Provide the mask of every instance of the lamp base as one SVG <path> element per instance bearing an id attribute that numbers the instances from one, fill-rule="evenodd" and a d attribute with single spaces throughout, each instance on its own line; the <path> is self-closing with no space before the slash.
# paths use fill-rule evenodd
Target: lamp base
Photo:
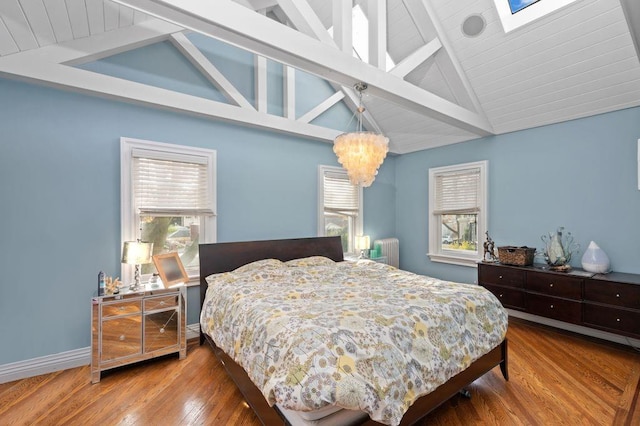
<path id="1" fill-rule="evenodd" d="M 362 249 L 364 250 L 361 250 L 360 255 L 358 258 L 359 259 L 366 259 L 369 257 L 365 254 L 366 250 Z"/>
<path id="2" fill-rule="evenodd" d="M 129 290 L 134 291 L 138 291 L 144 289 L 145 285 L 141 283 L 139 279 L 135 281 L 129 286 Z"/>
<path id="3" fill-rule="evenodd" d="M 129 288 L 130 290 L 135 291 L 139 290 L 139 289 L 144 286 L 141 285 L 140 268 L 140 264 L 136 264 L 135 266 L 134 283 L 131 284 Z"/>

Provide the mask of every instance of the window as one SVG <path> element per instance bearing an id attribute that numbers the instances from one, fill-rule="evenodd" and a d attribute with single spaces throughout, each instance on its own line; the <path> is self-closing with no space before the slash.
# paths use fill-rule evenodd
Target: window
<path id="1" fill-rule="evenodd" d="M 577 0 L 494 0 L 495 5 L 505 33 L 507 33 L 547 15 L 555 11 L 576 1 Z"/>
<path id="2" fill-rule="evenodd" d="M 342 168 L 325 166 L 319 166 L 318 191 L 319 195 L 318 236 L 341 236 L 344 253 L 356 253 L 354 242 L 356 235 L 361 235 L 363 230 L 362 197 L 362 190 L 360 186 L 351 184 L 346 171 Z"/>
<path id="3" fill-rule="evenodd" d="M 121 138 L 121 187 L 122 241 L 134 241 L 138 239 L 154 243 L 153 254 L 177 252 L 187 272 L 191 278 L 199 276 L 199 260 L 198 243 L 215 242 L 215 151 L 204 149 L 125 138 Z M 133 268 L 123 264 L 122 269 L 123 282 L 127 283 L 133 281 Z M 156 272 L 153 264 L 141 265 L 143 276 Z"/>
<path id="4" fill-rule="evenodd" d="M 483 257 L 478 242 L 483 236 L 487 228 L 487 161 L 477 162 L 429 169 L 429 256 L 432 261 L 472 266 Z"/>
<path id="5" fill-rule="evenodd" d="M 360 4 L 356 4 L 352 10 L 352 50 L 353 56 L 361 60 L 366 63 L 369 63 L 369 21 Z M 386 71 L 390 71 L 396 65 L 387 51 L 386 56 Z M 332 26 L 328 29 L 328 33 L 333 37 L 334 26 Z"/>

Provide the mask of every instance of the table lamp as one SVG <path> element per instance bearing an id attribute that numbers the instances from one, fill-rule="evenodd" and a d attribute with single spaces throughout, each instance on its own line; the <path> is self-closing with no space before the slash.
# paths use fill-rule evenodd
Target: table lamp
<path id="1" fill-rule="evenodd" d="M 121 262 L 125 264 L 135 265 L 134 283 L 130 286 L 130 290 L 137 290 L 141 287 L 140 278 L 140 265 L 150 263 L 152 260 L 153 243 L 138 241 L 125 241 L 123 247 L 122 258 Z"/>
<path id="2" fill-rule="evenodd" d="M 361 250 L 361 252 L 359 258 L 362 259 L 367 258 L 366 254 L 365 256 L 365 251 L 370 249 L 370 238 L 367 234 L 363 236 L 356 236 L 355 239 L 355 246 L 356 250 Z"/>

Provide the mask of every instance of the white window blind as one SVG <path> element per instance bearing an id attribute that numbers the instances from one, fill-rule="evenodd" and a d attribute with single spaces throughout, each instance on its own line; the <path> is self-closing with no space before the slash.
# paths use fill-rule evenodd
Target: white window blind
<path id="1" fill-rule="evenodd" d="M 210 195 L 212 192 L 210 186 L 211 178 L 208 171 L 207 158 L 193 155 L 170 155 L 160 152 L 142 149 L 134 149 L 132 172 L 134 191 L 134 205 L 140 214 L 172 216 L 179 215 L 214 215 L 213 202 Z"/>
<path id="2" fill-rule="evenodd" d="M 442 173 L 435 176 L 435 203 L 434 214 L 470 214 L 480 212 L 480 206 L 481 191 L 480 182 L 480 168 L 473 168 L 447 173 Z"/>
<path id="3" fill-rule="evenodd" d="M 351 184 L 346 173 L 337 173 L 330 171 L 325 171 L 323 184 L 324 186 L 324 212 L 338 213 L 353 216 L 358 216 L 360 202 L 359 197 L 360 192 L 357 185 Z"/>

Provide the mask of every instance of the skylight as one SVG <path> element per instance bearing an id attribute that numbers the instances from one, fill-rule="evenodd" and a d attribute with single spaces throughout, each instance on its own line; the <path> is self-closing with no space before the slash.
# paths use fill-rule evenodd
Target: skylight
<path id="1" fill-rule="evenodd" d="M 497 9 L 505 34 L 556 11 L 576 1 L 577 0 L 493 0 Z"/>
<path id="2" fill-rule="evenodd" d="M 528 6 L 539 1 L 540 0 L 509 0 L 509 4 L 512 15 L 522 10 Z"/>
<path id="3" fill-rule="evenodd" d="M 353 6 L 352 15 L 352 28 L 353 56 L 360 59 L 364 62 L 369 63 L 369 32 L 368 30 L 369 22 L 360 5 Z M 396 66 L 387 51 L 386 56 L 386 72 Z M 327 30 L 333 38 L 333 26 Z"/>

